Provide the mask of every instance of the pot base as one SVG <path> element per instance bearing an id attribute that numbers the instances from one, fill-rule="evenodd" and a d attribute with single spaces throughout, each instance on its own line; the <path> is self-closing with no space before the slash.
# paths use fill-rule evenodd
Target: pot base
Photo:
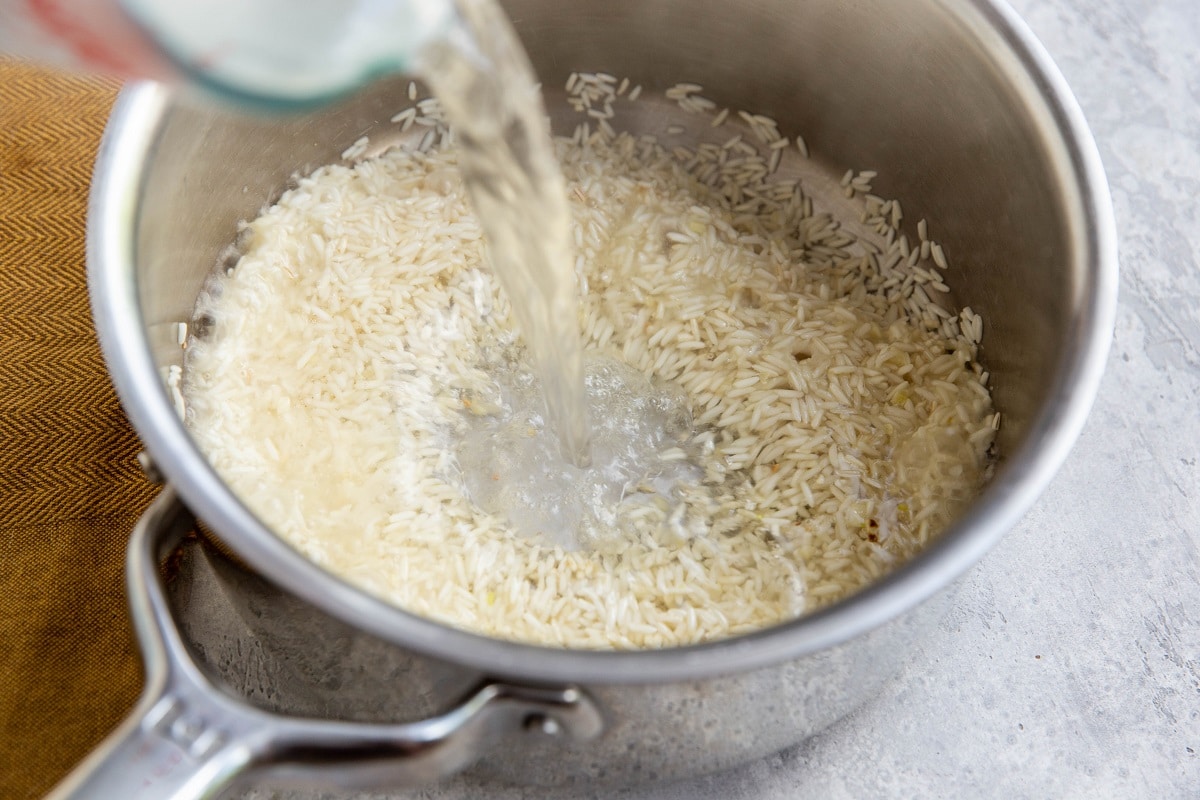
<path id="1" fill-rule="evenodd" d="M 605 716 L 606 731 L 597 741 L 578 743 L 553 735 L 529 736 L 485 755 L 460 780 L 480 788 L 471 794 L 483 796 L 488 784 L 616 788 L 718 772 L 768 756 L 820 732 L 871 699 L 900 670 L 915 642 L 922 641 L 953 605 L 954 590 L 941 593 L 905 617 L 855 640 L 853 648 L 833 648 L 811 658 L 703 681 L 585 687 Z M 405 650 L 344 623 L 277 588 L 222 552 L 218 545 L 198 538 L 180 547 L 171 593 L 180 627 L 198 659 L 234 693 L 276 713 L 360 722 L 410 722 L 447 711 L 472 686 L 491 678 L 520 682 L 520 675 L 491 675 Z"/>

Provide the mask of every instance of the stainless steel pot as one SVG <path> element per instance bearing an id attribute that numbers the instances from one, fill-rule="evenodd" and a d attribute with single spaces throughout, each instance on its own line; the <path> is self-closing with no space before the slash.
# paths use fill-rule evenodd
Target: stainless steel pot
<path id="1" fill-rule="evenodd" d="M 232 240 L 236 224 L 278 195 L 292 175 L 332 161 L 361 134 L 387 144 L 388 118 L 403 102 L 403 82 L 384 82 L 340 105 L 302 118 L 250 119 L 190 105 L 158 85 L 126 89 L 114 111 L 97 164 L 89 226 L 89 276 L 96 323 L 116 387 L 153 460 L 170 484 L 134 534 L 129 574 L 135 616 L 148 661 L 148 692 L 132 718 L 60 791 L 107 796 L 197 796 L 249 766 L 347 784 L 425 781 L 477 759 L 474 770 L 504 780 L 628 782 L 715 770 L 776 751 L 827 726 L 872 695 L 945 608 L 948 587 L 1013 525 L 1046 485 L 1079 432 L 1097 387 L 1112 330 L 1117 280 L 1114 223 L 1101 163 L 1080 111 L 1050 60 L 1022 23 L 998 0 L 742 0 L 611 0 L 606 3 L 511 0 L 507 7 L 547 87 L 560 85 L 570 70 L 603 70 L 630 76 L 651 91 L 684 80 L 700 82 L 717 102 L 773 115 L 784 132 L 803 132 L 815 157 L 808 168 L 813 185 L 832 185 L 848 166 L 877 169 L 876 191 L 902 200 L 909 219 L 930 218 L 957 264 L 949 274 L 956 304 L 973 306 L 989 323 L 984 357 L 1003 419 L 996 476 L 972 507 L 923 555 L 876 585 L 830 608 L 768 631 L 707 645 L 650 652 L 597 653 L 531 647 L 483 638 L 417 618 L 359 592 L 301 557 L 253 516 L 204 461 L 174 410 L 162 377 L 181 360 L 174 325 L 189 320 L 200 285 Z M 305 698 L 289 710 L 342 721 L 286 718 L 221 692 L 172 627 L 154 563 L 175 542 L 186 515 L 176 492 L 254 572 L 219 558 L 209 559 L 231 587 L 232 601 L 278 651 Z M 482 744 L 506 734 L 521 744 L 485 754 Z"/>

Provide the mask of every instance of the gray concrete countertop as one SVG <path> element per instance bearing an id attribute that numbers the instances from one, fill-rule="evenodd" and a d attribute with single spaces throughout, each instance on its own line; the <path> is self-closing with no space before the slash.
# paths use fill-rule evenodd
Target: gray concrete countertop
<path id="1" fill-rule="evenodd" d="M 958 609 L 876 700 L 817 738 L 745 768 L 701 779 L 595 796 L 622 800 L 715 798 L 1018 797 L 1200 797 L 1200 196 L 1200 2 L 1191 0 L 1015 0 L 1013 4 L 1047 47 L 1079 99 L 1097 139 L 1111 184 L 1120 235 L 1121 297 L 1113 348 L 1095 409 L 1067 463 L 1031 513 L 965 580 Z M 442 800 L 484 796 L 501 800 L 546 797 L 547 791 L 483 787 L 459 780 L 397 797 Z"/>

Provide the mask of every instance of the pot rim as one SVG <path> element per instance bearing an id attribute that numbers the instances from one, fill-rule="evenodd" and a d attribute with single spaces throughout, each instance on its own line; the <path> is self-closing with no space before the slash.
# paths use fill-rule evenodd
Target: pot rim
<path id="1" fill-rule="evenodd" d="M 1001 0 L 941 1 L 988 41 L 989 50 L 1035 114 L 1050 145 L 1069 208 L 1075 270 L 1082 276 L 1083 296 L 1069 328 L 1067 351 L 1044 406 L 1032 423 L 1027 438 L 963 516 L 919 556 L 875 584 L 825 609 L 768 629 L 714 642 L 658 650 L 630 651 L 567 650 L 486 638 L 414 615 L 363 592 L 316 565 L 271 532 L 230 491 L 194 445 L 163 386 L 145 334 L 135 279 L 134 219 L 148 152 L 172 94 L 162 86 L 143 82 L 121 91 L 98 153 L 90 200 L 87 235 L 88 281 L 94 319 L 108 368 L 122 403 L 156 465 L 187 502 L 244 559 L 274 583 L 344 621 L 401 646 L 494 675 L 557 683 L 580 681 L 599 684 L 654 683 L 703 678 L 753 669 L 836 646 L 899 616 L 958 578 L 977 561 L 1027 512 L 1058 469 L 1080 433 L 1098 389 L 1114 327 L 1118 277 L 1116 228 L 1109 191 L 1099 153 L 1079 106 L 1058 69 L 1024 22 Z"/>

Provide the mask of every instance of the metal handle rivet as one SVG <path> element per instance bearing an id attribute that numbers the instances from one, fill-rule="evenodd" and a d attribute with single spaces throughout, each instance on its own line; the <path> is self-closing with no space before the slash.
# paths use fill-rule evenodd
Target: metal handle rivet
<path id="1" fill-rule="evenodd" d="M 555 736 L 562 732 L 562 726 L 556 719 L 544 715 L 536 714 L 531 714 L 524 721 L 523 726 L 527 731 L 536 732 L 546 735 Z"/>

